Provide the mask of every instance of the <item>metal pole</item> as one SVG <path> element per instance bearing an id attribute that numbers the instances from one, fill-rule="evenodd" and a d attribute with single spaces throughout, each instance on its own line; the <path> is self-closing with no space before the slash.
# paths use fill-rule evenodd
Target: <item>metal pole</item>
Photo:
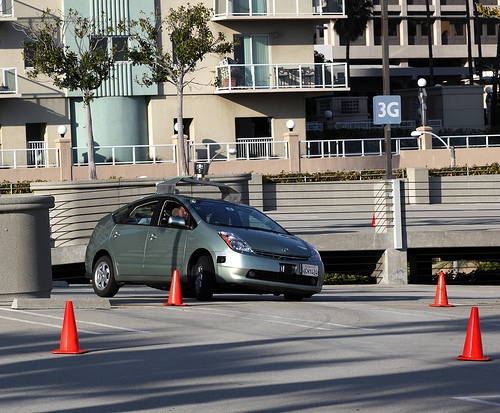
<path id="1" fill-rule="evenodd" d="M 466 17 L 467 39 L 467 43 L 468 47 L 467 48 L 468 52 L 469 80 L 469 85 L 473 85 L 473 75 L 472 52 L 471 30 L 470 17 L 470 9 L 469 0 L 465 0 L 466 6 Z"/>
<path id="2" fill-rule="evenodd" d="M 390 95 L 390 84 L 389 61 L 388 23 L 388 0 L 381 0 L 382 34 L 382 61 L 383 83 L 383 95 Z M 391 137 L 391 127 L 389 123 L 384 126 L 385 149 L 386 159 L 386 179 L 388 180 L 393 178 L 392 171 L 392 160 Z"/>

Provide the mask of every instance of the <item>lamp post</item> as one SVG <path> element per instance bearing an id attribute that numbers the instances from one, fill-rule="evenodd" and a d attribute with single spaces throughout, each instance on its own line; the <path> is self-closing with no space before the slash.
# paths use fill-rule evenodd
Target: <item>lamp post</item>
<path id="1" fill-rule="evenodd" d="M 59 127 L 58 125 L 57 131 L 61 137 L 61 138 L 65 138 L 64 137 L 67 132 L 67 129 L 65 125 L 60 125 Z"/>
<path id="2" fill-rule="evenodd" d="M 455 148 L 451 146 L 435 133 L 428 131 L 426 131 L 416 130 L 411 132 L 411 136 L 417 138 L 421 138 L 423 134 L 428 134 L 436 138 L 445 145 L 445 147 L 449 150 L 450 154 L 450 159 L 451 167 L 456 167 Z M 419 146 L 420 148 L 420 144 L 419 142 Z"/>
<path id="3" fill-rule="evenodd" d="M 417 83 L 419 87 L 419 94 L 418 96 L 420 104 L 421 118 L 422 125 L 420 126 L 425 126 L 427 122 L 426 116 L 426 112 L 427 108 L 426 103 L 427 93 L 425 88 L 427 84 L 426 80 L 423 78 L 419 78 L 421 79 L 418 79 Z"/>
<path id="4" fill-rule="evenodd" d="M 212 162 L 215 158 L 215 157 L 224 153 L 226 153 L 229 155 L 238 153 L 236 152 L 238 151 L 234 148 L 229 148 L 229 149 L 219 152 L 215 153 L 208 161 L 209 162 L 195 162 L 195 169 L 196 179 L 200 180 L 203 179 L 206 174 L 208 174 L 209 167 Z"/>

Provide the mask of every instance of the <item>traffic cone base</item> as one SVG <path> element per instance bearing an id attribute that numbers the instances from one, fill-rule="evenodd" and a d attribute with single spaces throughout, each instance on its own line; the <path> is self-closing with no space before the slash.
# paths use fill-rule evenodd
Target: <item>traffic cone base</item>
<path id="1" fill-rule="evenodd" d="M 446 287 L 444 271 L 440 271 L 438 278 L 438 282 L 436 292 L 435 301 L 434 303 L 429 305 L 429 306 L 434 307 L 452 307 L 454 306 L 448 303 Z"/>
<path id="2" fill-rule="evenodd" d="M 61 337 L 60 342 L 60 349 L 51 351 L 54 354 L 81 354 L 86 353 L 89 351 L 80 349 L 74 314 L 72 301 L 67 301 L 66 303 L 63 322 Z"/>
<path id="3" fill-rule="evenodd" d="M 488 361 L 491 359 L 483 355 L 482 343 L 479 319 L 478 311 L 478 307 L 472 307 L 466 338 L 462 355 L 461 355 L 456 358 L 457 360 L 474 361 Z"/>
<path id="4" fill-rule="evenodd" d="M 187 306 L 187 304 L 184 304 L 182 300 L 182 296 L 180 283 L 180 279 L 178 269 L 173 271 L 169 295 L 167 303 L 163 303 L 164 306 Z"/>

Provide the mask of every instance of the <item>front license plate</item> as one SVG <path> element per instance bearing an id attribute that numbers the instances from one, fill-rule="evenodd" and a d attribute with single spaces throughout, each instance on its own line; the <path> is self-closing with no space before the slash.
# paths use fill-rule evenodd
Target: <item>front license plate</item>
<path id="1" fill-rule="evenodd" d="M 318 275 L 318 265 L 302 264 L 302 275 L 306 276 L 310 276 L 317 277 Z"/>

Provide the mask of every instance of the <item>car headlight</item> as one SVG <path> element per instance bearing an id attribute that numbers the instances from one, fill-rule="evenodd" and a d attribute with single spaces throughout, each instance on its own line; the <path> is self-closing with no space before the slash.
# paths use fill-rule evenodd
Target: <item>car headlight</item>
<path id="1" fill-rule="evenodd" d="M 321 261 L 321 257 L 319 253 L 313 246 L 309 245 L 309 246 L 311 250 L 311 255 L 309 259 L 309 260 L 314 261 Z"/>
<path id="2" fill-rule="evenodd" d="M 218 234 L 224 241 L 228 246 L 228 247 L 237 252 L 242 253 L 253 253 L 252 248 L 242 239 L 238 236 L 230 232 L 223 231 L 219 231 Z"/>

